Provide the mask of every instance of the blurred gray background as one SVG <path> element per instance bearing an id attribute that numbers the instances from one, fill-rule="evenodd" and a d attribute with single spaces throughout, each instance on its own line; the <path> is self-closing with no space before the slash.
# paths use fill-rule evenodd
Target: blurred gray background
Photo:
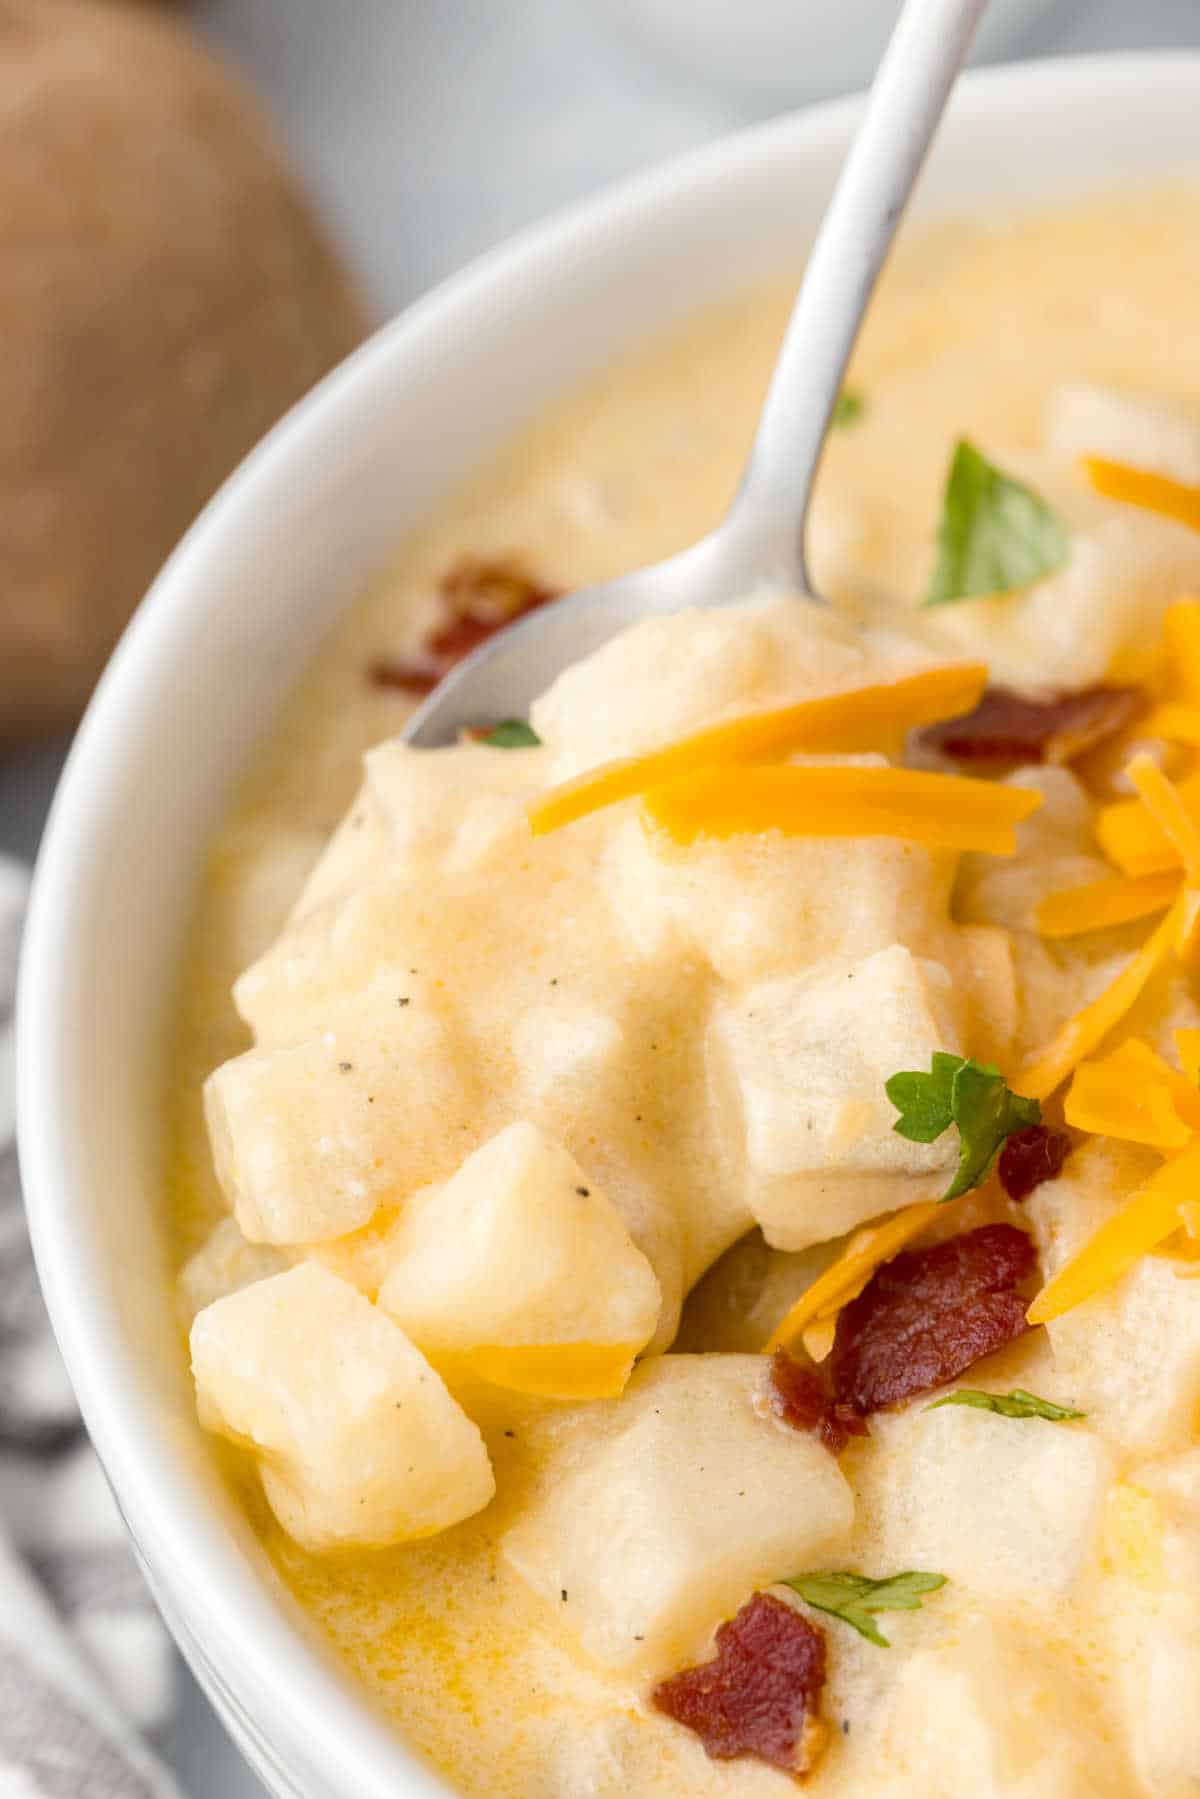
<path id="1" fill-rule="evenodd" d="M 205 36 L 241 65 L 273 104 L 291 147 L 383 317 L 519 226 L 617 177 L 760 117 L 860 84 L 874 41 L 858 17 L 887 11 L 881 0 L 630 0 L 286 0 L 195 0 L 190 12 Z M 1149 46 L 1200 46 L 1199 0 L 994 0 L 982 53 L 1006 58 Z M 189 1799 L 265 1799 L 190 1684 L 170 1749 Z M 61 759 L 61 746 L 14 755 L 0 763 L 0 849 L 31 856 Z"/>

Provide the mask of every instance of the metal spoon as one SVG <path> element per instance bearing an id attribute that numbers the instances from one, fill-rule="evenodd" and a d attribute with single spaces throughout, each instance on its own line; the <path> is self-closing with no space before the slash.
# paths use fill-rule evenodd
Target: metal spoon
<path id="1" fill-rule="evenodd" d="M 641 617 L 691 606 L 725 605 L 768 583 L 817 599 L 805 561 L 805 527 L 824 441 L 862 317 L 987 0 L 906 0 L 873 86 L 862 126 L 850 151 L 813 248 L 766 399 L 742 483 L 731 509 L 716 530 L 680 554 L 612 581 L 575 592 L 499 633 L 450 674 L 416 712 L 403 735 L 410 744 L 427 748 L 454 741 L 462 728 L 527 713 L 532 702 L 562 670 Z"/>

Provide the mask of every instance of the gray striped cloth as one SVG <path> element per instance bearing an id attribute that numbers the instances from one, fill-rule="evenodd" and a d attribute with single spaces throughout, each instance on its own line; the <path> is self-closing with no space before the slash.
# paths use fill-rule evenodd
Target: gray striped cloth
<path id="1" fill-rule="evenodd" d="M 14 1137 L 13 1008 L 16 960 L 28 884 L 25 870 L 0 856 L 0 1799 L 180 1799 L 179 1790 L 148 1744 L 167 1722 L 174 1702 L 173 1652 L 134 1562 L 112 1498 L 86 1439 L 40 1298 L 25 1225 Z"/>

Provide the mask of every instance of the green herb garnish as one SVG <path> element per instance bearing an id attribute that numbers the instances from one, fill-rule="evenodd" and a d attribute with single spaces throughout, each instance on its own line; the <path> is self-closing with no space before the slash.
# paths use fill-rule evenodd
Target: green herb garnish
<path id="1" fill-rule="evenodd" d="M 886 1094 L 900 1114 L 892 1129 L 913 1142 L 934 1142 L 953 1124 L 959 1129 L 960 1157 L 955 1177 L 942 1199 L 944 1203 L 981 1184 L 987 1177 L 1007 1137 L 1041 1121 L 1039 1101 L 1014 1094 L 997 1068 L 945 1052 L 934 1052 L 929 1073 L 903 1070 L 886 1081 Z"/>
<path id="2" fill-rule="evenodd" d="M 481 739 L 484 744 L 505 749 L 513 749 L 539 746 L 541 741 L 527 721 L 519 719 L 509 719 L 498 724 Z"/>
<path id="3" fill-rule="evenodd" d="M 1041 1398 L 1023 1389 L 1013 1389 L 1006 1396 L 973 1389 L 959 1389 L 935 1401 L 926 1410 L 932 1410 L 951 1405 L 967 1406 L 989 1411 L 1009 1418 L 1038 1418 L 1054 1422 L 1083 1419 L 1087 1413 L 1072 1407 L 1061 1406 Z"/>
<path id="4" fill-rule="evenodd" d="M 932 606 L 1008 592 L 1030 585 L 1060 567 L 1069 555 L 1069 535 L 1065 525 L 1043 499 L 1031 489 L 999 470 L 965 439 L 957 443 L 948 474 L 937 541 L 937 557 L 925 604 Z"/>
<path id="5" fill-rule="evenodd" d="M 850 427 L 861 420 L 865 413 L 867 404 L 865 396 L 861 391 L 850 387 L 843 387 L 835 402 L 831 420 L 832 428 L 839 429 Z"/>
<path id="6" fill-rule="evenodd" d="M 814 1608 L 842 1619 L 871 1642 L 884 1647 L 891 1645 L 873 1622 L 873 1615 L 885 1611 L 913 1611 L 921 1609 L 922 1597 L 946 1585 L 946 1577 L 936 1573 L 909 1571 L 878 1580 L 848 1571 L 797 1575 L 783 1582 Z"/>

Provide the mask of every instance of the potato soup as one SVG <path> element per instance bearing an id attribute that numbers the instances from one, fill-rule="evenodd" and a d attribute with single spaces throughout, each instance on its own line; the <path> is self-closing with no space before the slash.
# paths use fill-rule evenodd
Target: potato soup
<path id="1" fill-rule="evenodd" d="M 947 225 L 901 251 L 881 288 L 832 429 L 811 535 L 820 606 L 778 590 L 638 624 L 562 675 L 523 719 L 486 719 L 454 748 L 411 751 L 397 737 L 422 692 L 496 626 L 562 592 L 659 558 L 710 529 L 733 493 L 793 293 L 789 283 L 704 314 L 573 395 L 430 519 L 340 623 L 284 712 L 213 849 L 188 959 L 175 1073 L 169 1205 L 199 1407 L 275 1568 L 367 1690 L 458 1791 L 484 1799 L 783 1799 L 800 1781 L 819 1799 L 1109 1799 L 1200 1794 L 1200 639 L 1200 196 L 1164 189 L 1011 222 Z"/>

